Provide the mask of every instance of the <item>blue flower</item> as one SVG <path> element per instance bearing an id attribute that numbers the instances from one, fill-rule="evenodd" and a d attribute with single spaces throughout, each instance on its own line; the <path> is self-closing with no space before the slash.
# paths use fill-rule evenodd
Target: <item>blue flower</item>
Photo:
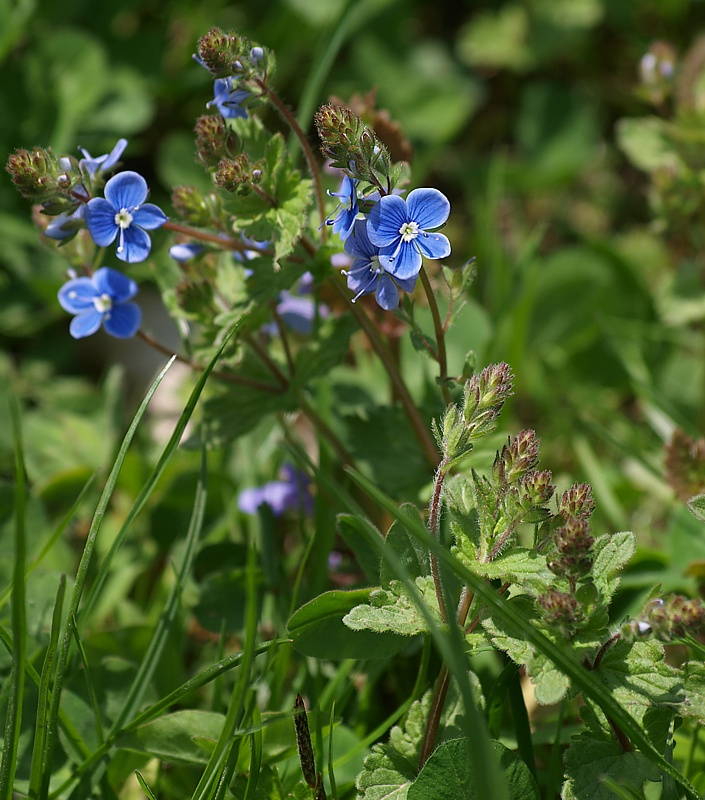
<path id="1" fill-rule="evenodd" d="M 243 490 L 238 497 L 238 507 L 246 514 L 256 515 L 260 506 L 267 504 L 275 516 L 280 516 L 286 512 L 300 510 L 309 516 L 313 510 L 313 503 L 308 476 L 288 463 L 282 466 L 283 480 L 271 481 L 260 487 L 256 487 Z"/>
<path id="2" fill-rule="evenodd" d="M 251 94 L 247 91 L 238 89 L 233 85 L 232 77 L 216 79 L 214 83 L 214 99 L 207 104 L 208 107 L 216 106 L 223 117 L 228 118 L 247 117 L 247 111 L 241 107 L 241 103 Z"/>
<path id="3" fill-rule="evenodd" d="M 408 279 L 417 276 L 422 266 L 422 256 L 432 259 L 444 258 L 450 254 L 450 244 L 446 236 L 432 231 L 445 223 L 450 211 L 449 201 L 439 190 L 429 188 L 415 189 L 404 199 L 395 195 L 384 196 L 371 210 L 367 222 L 367 231 L 371 242 L 379 248 L 379 263 L 398 279 Z"/>
<path id="4" fill-rule="evenodd" d="M 357 185 L 357 181 L 344 174 L 339 193 L 327 191 L 330 196 L 341 198 L 341 201 L 333 213 L 338 215 L 333 219 L 327 218 L 326 224 L 333 226 L 333 232 L 339 235 L 341 240 L 345 241 L 350 236 L 359 210 L 356 191 Z"/>
<path id="5" fill-rule="evenodd" d="M 52 218 L 43 232 L 45 236 L 57 240 L 63 240 L 73 236 L 81 228 L 85 227 L 83 216 L 85 205 L 80 205 L 72 211 L 62 213 Z"/>
<path id="6" fill-rule="evenodd" d="M 110 153 L 93 158 L 84 148 L 78 147 L 84 157 L 79 162 L 79 167 L 85 168 L 90 176 L 94 176 L 98 172 L 106 172 L 113 168 L 118 162 L 128 143 L 126 139 L 120 138 Z"/>
<path id="7" fill-rule="evenodd" d="M 350 268 L 344 272 L 347 278 L 347 287 L 356 293 L 353 303 L 361 296 L 373 292 L 378 305 L 386 310 L 395 310 L 399 303 L 399 288 L 409 293 L 414 290 L 417 274 L 407 278 L 401 278 L 388 272 L 382 264 L 379 255 L 379 250 L 370 240 L 366 221 L 362 219 L 356 221 L 352 234 L 345 242 L 345 250 L 353 259 Z"/>
<path id="8" fill-rule="evenodd" d="M 150 253 L 151 242 L 146 230 L 158 229 L 168 219 L 156 205 L 144 203 L 148 194 L 147 184 L 142 176 L 132 171 L 123 171 L 108 180 L 104 190 L 105 198 L 92 198 L 85 207 L 84 215 L 91 237 L 98 246 L 108 246 L 118 237 L 117 258 L 129 263 L 144 261 Z"/>
<path id="9" fill-rule="evenodd" d="M 96 332 L 102 323 L 107 333 L 118 338 L 129 338 L 137 332 L 141 321 L 141 310 L 135 303 L 130 302 L 138 290 L 137 283 L 115 270 L 104 267 L 97 270 L 92 277 L 81 277 L 70 280 L 61 287 L 58 294 L 59 303 L 67 312 L 76 315 L 70 325 L 70 333 L 73 338 L 77 339 L 89 336 Z"/>

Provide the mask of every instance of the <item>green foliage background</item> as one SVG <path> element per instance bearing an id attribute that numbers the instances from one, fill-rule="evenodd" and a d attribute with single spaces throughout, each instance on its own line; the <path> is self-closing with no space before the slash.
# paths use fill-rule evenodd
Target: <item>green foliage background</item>
<path id="1" fill-rule="evenodd" d="M 699 592 L 705 549 L 701 523 L 691 517 L 666 481 L 663 448 L 675 426 L 698 438 L 703 425 L 705 282 L 702 243 L 705 85 L 693 85 L 687 123 L 690 144 L 647 118 L 673 119 L 674 104 L 651 105 L 639 84 L 639 61 L 656 38 L 670 42 L 681 61 L 696 52 L 705 3 L 694 0 L 518 0 L 475 2 L 412 0 L 278 0 L 91 3 L 79 0 L 0 0 L 0 154 L 39 144 L 63 151 L 108 152 L 120 135 L 131 140 L 124 166 L 146 175 L 154 200 L 168 211 L 170 185 L 208 181 L 193 159 L 192 125 L 212 93 L 209 77 L 190 60 L 198 37 L 214 25 L 242 32 L 277 52 L 276 85 L 313 138 L 312 114 L 321 101 L 372 90 L 412 143 L 414 185 L 439 187 L 450 199 L 452 212 L 447 228 L 455 267 L 476 256 L 477 276 L 449 342 L 451 372 L 459 373 L 469 350 L 479 366 L 505 359 L 516 373 L 516 394 L 503 418 L 502 436 L 532 426 L 542 438 L 542 465 L 552 470 L 560 489 L 582 479 L 593 483 L 602 530 L 635 530 L 638 550 L 623 579 L 615 614 L 634 613 L 656 583 L 666 591 Z M 36 554 L 62 520 L 91 473 L 108 469 L 138 401 L 151 381 L 156 363 L 141 342 L 72 341 L 55 296 L 63 280 L 64 261 L 38 243 L 30 210 L 3 174 L 0 184 L 0 393 L 14 392 L 23 403 L 25 461 L 31 488 L 27 510 L 28 552 Z M 245 626 L 246 540 L 284 541 L 261 566 L 267 593 L 262 617 L 280 634 L 292 609 L 334 584 L 327 570 L 326 556 L 334 544 L 333 508 L 318 503 L 313 528 L 328 531 L 296 591 L 273 591 L 282 579 L 289 584 L 309 531 L 270 519 L 249 520 L 236 509 L 237 491 L 275 476 L 283 455 L 270 420 L 212 457 L 202 541 L 182 599 L 182 625 L 173 627 L 148 690 L 156 699 L 179 687 L 196 669 L 223 657 L 223 636 L 238 636 Z M 85 644 L 104 718 L 114 720 L 172 583 L 170 560 L 181 553 L 196 490 L 198 454 L 179 450 L 124 543 L 91 610 L 91 629 Z M 387 402 L 376 365 L 362 351 L 347 393 L 319 384 L 316 398 L 328 417 L 345 418 L 355 456 L 365 461 L 383 489 L 397 500 L 425 503 L 431 476 L 405 452 L 405 429 L 391 410 L 362 411 L 368 397 Z M 341 676 L 336 685 L 289 653 L 274 664 L 270 708 L 287 708 L 291 684 L 335 702 L 349 720 L 334 746 L 357 754 L 337 774 L 342 787 L 350 787 L 370 733 L 410 695 L 416 654 L 403 654 L 394 675 L 373 669 L 359 698 Z M 91 487 L 74 520 L 37 569 L 44 579 L 29 582 L 28 623 L 36 653 L 44 652 L 60 572 L 72 574 L 98 495 Z M 153 419 L 129 452 L 97 547 L 104 557 L 161 452 Z M 0 547 L 10 552 L 14 469 L 10 424 L 0 426 Z M 166 755 L 179 765 L 164 784 L 171 793 L 195 780 L 192 765 L 206 763 L 209 749 L 178 738 L 180 719 Z M 399 343 L 403 368 L 415 395 L 437 417 L 432 373 L 406 336 Z M 115 785 L 166 741 L 152 729 L 138 733 L 112 767 Z M 212 719 L 231 687 L 218 683 L 184 726 L 212 738 Z M 69 687 L 77 716 L 89 727 L 90 693 L 78 672 Z M 265 750 L 270 758 L 292 747 L 286 722 L 274 720 Z M 155 260 L 167 270 L 167 234 L 155 234 Z M 194 382 L 176 387 L 177 418 Z M 9 585 L 12 564 L 1 562 L 2 586 Z M 144 314 L 160 314 L 156 290 Z M 328 720 L 316 722 L 321 751 Z M 500 436 L 477 459 L 490 461 Z M 662 167 L 679 177 L 664 188 Z M 292 758 L 283 772 L 295 776 Z"/>

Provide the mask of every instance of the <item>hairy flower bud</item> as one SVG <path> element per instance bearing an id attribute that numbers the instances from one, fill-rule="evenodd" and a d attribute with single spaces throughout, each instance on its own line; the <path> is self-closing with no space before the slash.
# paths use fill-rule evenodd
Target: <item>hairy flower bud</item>
<path id="1" fill-rule="evenodd" d="M 214 216 L 214 206 L 217 202 L 213 195 L 206 198 L 195 186 L 176 186 L 172 192 L 172 205 L 180 218 L 191 226 L 204 227 L 212 224 Z"/>
<path id="2" fill-rule="evenodd" d="M 585 482 L 581 484 L 575 484 L 561 496 L 558 508 L 558 515 L 564 519 L 587 519 L 592 515 L 595 506 L 591 486 Z"/>
<path id="3" fill-rule="evenodd" d="M 214 26 L 210 31 L 199 39 L 197 49 L 198 59 L 211 73 L 216 78 L 229 76 L 239 71 L 240 60 L 248 49 L 247 41 L 231 31 L 227 33 Z"/>
<path id="4" fill-rule="evenodd" d="M 30 151 L 23 149 L 19 149 L 8 158 L 6 169 L 10 176 L 13 183 L 24 197 L 35 202 L 48 202 L 54 200 L 57 194 L 66 196 L 80 179 L 80 176 L 62 167 L 61 159 L 56 156 L 50 148 L 35 147 Z"/>
<path id="5" fill-rule="evenodd" d="M 473 432 L 473 436 L 480 436 L 490 432 L 496 427 L 496 421 L 505 401 L 512 393 L 512 384 L 513 376 L 510 368 L 506 363 L 487 366 L 480 374 L 476 374 L 465 384 L 462 410 L 465 423 Z"/>
<path id="6" fill-rule="evenodd" d="M 233 158 L 237 155 L 238 145 L 238 140 L 236 135 L 228 126 L 224 118 L 220 115 L 212 114 L 201 116 L 197 121 L 194 129 L 197 153 L 197 160 L 208 168 L 217 167 L 222 159 Z"/>
<path id="7" fill-rule="evenodd" d="M 567 520 L 566 524 L 556 529 L 553 536 L 554 557 L 548 560 L 548 569 L 558 576 L 566 577 L 573 582 L 588 573 L 592 567 L 593 560 L 591 549 L 594 543 L 594 537 L 590 534 L 587 520 L 571 518 Z"/>
<path id="8" fill-rule="evenodd" d="M 261 179 L 261 169 L 254 166 L 247 155 L 242 154 L 233 159 L 229 158 L 221 160 L 214 177 L 215 184 L 230 192 L 243 194 L 249 192 L 253 184 L 258 183 Z"/>
<path id="9" fill-rule="evenodd" d="M 577 600 L 572 594 L 564 593 L 551 588 L 547 593 L 538 597 L 536 603 L 548 625 L 559 627 L 563 631 L 564 635 L 568 635 L 582 619 L 582 614 Z"/>

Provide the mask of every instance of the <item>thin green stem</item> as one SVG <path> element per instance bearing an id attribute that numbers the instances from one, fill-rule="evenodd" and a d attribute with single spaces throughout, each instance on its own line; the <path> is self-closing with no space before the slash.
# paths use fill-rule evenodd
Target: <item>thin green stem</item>
<path id="1" fill-rule="evenodd" d="M 435 333 L 437 354 L 436 356 L 439 367 L 439 381 L 444 400 L 446 404 L 450 404 L 452 401 L 451 393 L 447 384 L 448 377 L 447 370 L 447 356 L 445 340 L 445 330 L 441 320 L 438 305 L 428 276 L 423 266 L 420 272 L 421 282 L 428 301 L 432 317 Z"/>
<path id="2" fill-rule="evenodd" d="M 309 144 L 305 133 L 291 111 L 283 102 L 275 91 L 263 80 L 257 79 L 257 83 L 279 112 L 294 133 L 301 144 L 302 148 L 314 186 L 321 223 L 326 220 L 324 196 L 319 167 L 313 152 Z M 325 225 L 322 230 L 322 238 L 325 242 L 327 234 Z"/>
<path id="3" fill-rule="evenodd" d="M 225 382 L 248 386 L 262 391 L 274 394 L 280 394 L 282 390 L 277 387 L 260 381 L 235 374 L 218 371 L 213 371 L 212 374 L 214 378 Z M 206 368 L 201 365 L 181 355 L 174 354 L 172 350 L 156 340 L 150 335 L 143 331 L 138 331 L 136 335 L 144 342 L 157 351 L 169 357 L 175 356 L 176 360 L 188 366 L 192 369 L 201 372 Z"/>
<path id="4" fill-rule="evenodd" d="M 343 463 L 351 466 L 355 466 L 355 461 L 353 457 L 342 442 L 318 413 L 301 391 L 297 395 L 299 402 L 299 406 L 302 412 L 311 422 L 314 426 L 329 443 Z"/>
<path id="5" fill-rule="evenodd" d="M 256 338 L 246 333 L 243 338 L 249 345 L 262 362 L 270 371 L 276 380 L 280 383 L 282 390 L 286 391 L 289 387 L 289 381 L 259 342 L 257 342 Z"/>
<path id="6" fill-rule="evenodd" d="M 290 377 L 293 379 L 295 374 L 295 365 L 291 350 L 289 343 L 288 334 L 281 318 L 277 310 L 276 304 L 273 301 L 270 305 L 270 309 L 279 334 L 280 339 L 282 343 Z"/>
<path id="7" fill-rule="evenodd" d="M 188 236 L 190 238 L 219 245 L 222 248 L 242 252 L 253 249 L 251 246 L 240 240 L 223 235 L 214 234 L 167 220 L 163 223 L 162 228 L 168 230 Z"/>
<path id="8" fill-rule="evenodd" d="M 421 416 L 397 367 L 387 347 L 382 340 L 379 333 L 362 306 L 351 301 L 346 290 L 338 279 L 333 278 L 332 283 L 339 295 L 343 298 L 365 332 L 370 343 L 382 362 L 388 374 L 426 458 L 432 468 L 436 469 L 440 460 L 436 446 L 427 425 Z"/>

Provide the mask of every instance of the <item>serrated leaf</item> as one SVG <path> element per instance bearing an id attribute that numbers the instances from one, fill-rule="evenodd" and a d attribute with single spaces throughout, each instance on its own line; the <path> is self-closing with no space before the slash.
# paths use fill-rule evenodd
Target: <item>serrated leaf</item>
<path id="1" fill-rule="evenodd" d="M 617 741 L 597 739 L 588 733 L 583 733 L 573 739 L 564 757 L 565 768 L 568 779 L 563 788 L 562 800 L 613 800 L 614 796 L 612 791 L 604 782 L 604 778 L 610 778 L 618 783 L 624 782 L 640 788 L 648 781 L 658 782 L 661 777 L 660 771 L 647 757 L 636 751 L 625 752 Z"/>
<path id="2" fill-rule="evenodd" d="M 690 661 L 683 666 L 681 674 L 684 686 L 685 694 L 684 700 L 677 712 L 682 716 L 695 719 L 701 722 L 705 722 L 705 664 L 701 661 Z"/>
<path id="3" fill-rule="evenodd" d="M 498 578 L 504 581 L 508 581 L 531 589 L 533 594 L 537 594 L 554 585 L 556 580 L 555 575 L 548 570 L 545 555 L 523 548 L 516 548 L 504 555 L 500 555 L 488 563 L 480 563 L 477 559 L 476 546 L 465 537 L 463 546 L 454 551 L 462 563 L 477 574 L 493 579 Z"/>
<path id="4" fill-rule="evenodd" d="M 406 526 L 396 519 L 387 534 L 384 546 L 392 549 L 412 578 L 430 575 L 430 560 L 428 551 L 409 530 Z M 382 587 L 388 587 L 395 578 L 394 573 L 390 570 L 385 558 L 382 558 L 379 571 Z M 402 507 L 406 513 L 414 516 L 424 524 L 417 507 L 410 504 L 403 504 Z"/>
<path id="5" fill-rule="evenodd" d="M 474 745 L 469 739 L 459 738 L 441 744 L 433 753 L 408 791 L 407 796 L 408 800 L 478 800 L 471 760 L 468 755 L 468 749 Z M 492 741 L 492 750 L 509 789 L 509 796 L 514 800 L 540 800 L 538 788 L 526 764 L 511 751 L 498 741 Z"/>
<path id="6" fill-rule="evenodd" d="M 622 532 L 613 534 L 606 534 L 597 538 L 593 546 L 594 560 L 592 575 L 597 588 L 604 601 L 609 601 L 620 583 L 617 574 L 636 553 L 636 538 L 632 532 Z"/>
<path id="7" fill-rule="evenodd" d="M 701 521 L 705 521 L 705 494 L 699 494 L 692 497 L 687 501 L 687 505 L 692 514 Z"/>
<path id="8" fill-rule="evenodd" d="M 293 641 L 295 647 L 306 655 L 323 659 L 344 659 L 348 658 L 365 659 L 385 658 L 395 654 L 408 644 L 408 640 L 391 632 L 374 633 L 369 630 L 354 630 L 343 624 L 343 618 L 355 607 L 370 600 L 371 588 L 351 591 L 333 591 L 325 592 L 304 605 L 293 614 L 288 623 L 288 635 Z"/>
<path id="9" fill-rule="evenodd" d="M 388 590 L 380 588 L 371 590 L 368 603 L 354 607 L 343 619 L 345 625 L 356 631 L 366 630 L 378 632 L 393 632 L 402 636 L 411 636 L 429 632 L 428 624 L 401 582 L 397 580 L 391 580 Z M 435 593 L 433 579 L 429 577 L 418 577 L 415 582 L 423 597 L 424 602 L 438 618 L 438 624 L 442 625 Z"/>

